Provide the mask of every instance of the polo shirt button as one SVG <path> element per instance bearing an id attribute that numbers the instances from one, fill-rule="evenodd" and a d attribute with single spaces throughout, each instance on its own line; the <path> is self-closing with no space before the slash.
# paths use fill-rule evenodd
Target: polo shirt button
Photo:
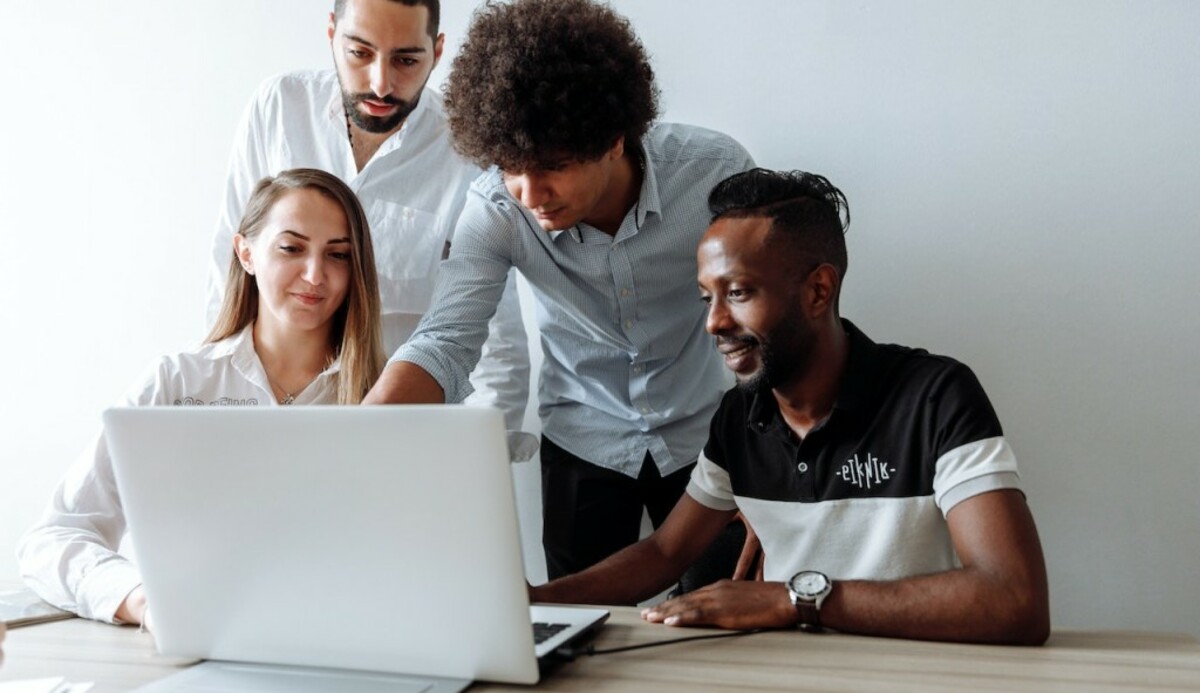
<path id="1" fill-rule="evenodd" d="M 805 462 L 800 462 L 797 466 L 799 473 L 803 473 L 807 472 L 808 468 L 808 464 Z"/>

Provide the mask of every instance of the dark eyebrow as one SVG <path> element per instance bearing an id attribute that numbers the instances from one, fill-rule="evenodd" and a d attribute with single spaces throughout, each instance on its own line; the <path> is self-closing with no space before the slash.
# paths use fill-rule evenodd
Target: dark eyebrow
<path id="1" fill-rule="evenodd" d="M 378 48 L 374 44 L 362 38 L 352 34 L 344 34 L 345 38 L 351 41 L 362 44 L 370 48 L 374 49 Z"/>
<path id="2" fill-rule="evenodd" d="M 291 230 L 284 230 L 279 233 L 282 234 L 287 234 L 296 237 L 305 241 L 310 241 L 310 238 L 298 232 Z M 335 244 L 350 243 L 351 239 L 348 237 L 343 237 L 330 240 L 327 245 Z"/>
<path id="3" fill-rule="evenodd" d="M 390 53 L 395 54 L 422 54 L 428 52 L 424 46 L 415 46 L 413 47 L 404 47 L 395 49 Z M 374 44 L 358 36 L 351 34 L 343 34 L 349 40 L 366 46 L 372 49 L 379 49 Z"/>

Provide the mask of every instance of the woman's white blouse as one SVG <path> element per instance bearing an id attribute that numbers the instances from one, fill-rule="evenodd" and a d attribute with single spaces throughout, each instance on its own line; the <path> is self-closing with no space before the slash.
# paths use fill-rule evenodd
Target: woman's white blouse
<path id="1" fill-rule="evenodd" d="M 27 585 L 46 601 L 87 618 L 111 622 L 123 599 L 142 582 L 131 556 L 117 553 L 127 528 L 102 430 L 90 447 L 84 450 L 56 489 L 40 521 L 23 536 L 16 550 L 20 571 Z M 278 406 L 255 350 L 250 326 L 239 334 L 189 352 L 163 357 L 118 405 L 125 406 Z M 338 365 L 336 361 L 295 397 L 294 405 L 336 403 Z"/>

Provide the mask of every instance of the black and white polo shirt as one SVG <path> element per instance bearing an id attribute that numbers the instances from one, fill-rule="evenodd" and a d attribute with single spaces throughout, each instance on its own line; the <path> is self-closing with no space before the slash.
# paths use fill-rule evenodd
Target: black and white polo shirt
<path id="1" fill-rule="evenodd" d="M 737 389 L 727 392 L 710 426 L 710 435 L 687 490 L 701 504 L 719 510 L 740 509 L 761 539 L 765 554 L 764 575 L 767 580 L 785 580 L 800 570 L 820 570 L 835 579 L 893 579 L 950 569 L 958 565 L 944 517 L 954 505 L 980 493 L 1019 486 L 1016 460 L 1002 433 L 1000 423 L 980 383 L 968 367 L 952 359 L 901 346 L 875 344 L 847 320 L 843 322 L 849 338 L 848 359 L 832 414 L 800 442 L 787 426 L 769 389 L 749 394 Z"/>

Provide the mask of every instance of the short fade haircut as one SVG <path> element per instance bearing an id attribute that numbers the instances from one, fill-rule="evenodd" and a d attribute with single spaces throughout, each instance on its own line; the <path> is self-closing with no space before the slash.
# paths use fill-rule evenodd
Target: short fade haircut
<path id="1" fill-rule="evenodd" d="M 440 20 L 440 0 L 389 0 L 409 7 L 424 6 L 428 12 L 427 33 L 435 42 L 439 32 Z M 333 13 L 335 22 L 342 18 L 347 0 L 335 0 Z"/>
<path id="2" fill-rule="evenodd" d="M 848 265 L 845 233 L 851 220 L 846 196 L 823 176 L 801 171 L 778 171 L 756 168 L 722 180 L 711 192 L 708 203 L 714 222 L 722 218 L 766 218 L 771 220 L 770 241 L 783 243 L 791 257 L 799 262 L 801 271 L 809 272 L 821 264 L 831 264 L 838 272 L 839 278 L 844 278 Z"/>
<path id="3" fill-rule="evenodd" d="M 488 2 L 475 12 L 470 29 L 453 65 L 445 89 L 445 105 L 455 148 L 464 156 L 484 168 L 493 165 L 516 172 L 553 168 L 566 162 L 597 160 L 623 136 L 628 149 L 636 146 L 658 114 L 658 94 L 648 56 L 628 20 L 605 5 L 589 0 L 516 0 L 510 3 Z"/>

